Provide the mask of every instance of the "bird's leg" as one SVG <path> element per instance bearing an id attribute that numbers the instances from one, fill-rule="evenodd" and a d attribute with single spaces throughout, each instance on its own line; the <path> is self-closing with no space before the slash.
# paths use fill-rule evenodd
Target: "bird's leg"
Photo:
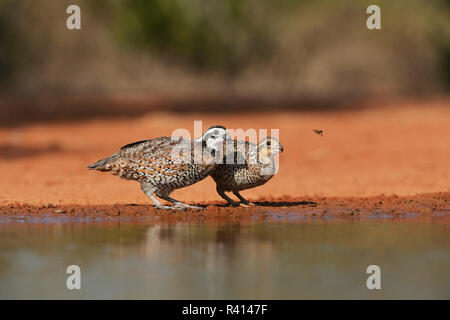
<path id="1" fill-rule="evenodd" d="M 192 205 L 186 204 L 178 200 L 169 197 L 169 192 L 165 191 L 160 191 L 156 193 L 158 197 L 159 197 L 174 204 L 171 208 L 176 209 L 185 210 L 189 208 L 190 209 L 203 209 L 203 207 L 196 206 Z"/>
<path id="2" fill-rule="evenodd" d="M 229 205 L 235 206 L 239 206 L 240 204 L 234 201 L 225 194 L 224 190 L 223 190 L 218 187 L 216 189 L 218 194 L 224 199 L 228 202 Z"/>
<path id="3" fill-rule="evenodd" d="M 147 184 L 141 183 L 141 188 L 144 193 L 151 199 L 154 204 L 156 209 L 173 210 L 173 208 L 172 206 L 168 206 L 162 205 L 160 201 L 153 195 L 157 188 L 151 185 L 152 184 Z"/>
<path id="4" fill-rule="evenodd" d="M 239 192 L 240 191 L 233 191 L 233 194 L 237 197 L 238 197 L 241 202 L 240 205 L 249 206 L 254 206 L 256 205 L 252 203 L 245 199 Z"/>

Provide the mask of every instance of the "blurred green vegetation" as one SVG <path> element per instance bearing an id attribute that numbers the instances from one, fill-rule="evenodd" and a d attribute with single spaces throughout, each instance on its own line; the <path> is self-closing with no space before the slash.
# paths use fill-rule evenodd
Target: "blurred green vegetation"
<path id="1" fill-rule="evenodd" d="M 197 76 L 211 75 L 208 83 L 216 82 L 228 91 L 231 85 L 234 91 L 267 94 L 268 89 L 282 94 L 347 97 L 368 94 L 411 94 L 448 91 L 450 81 L 450 1 L 438 0 L 359 1 L 343 0 L 282 0 L 278 1 L 260 0 L 86 0 L 73 1 L 1 0 L 0 8 L 0 89 L 23 91 L 115 90 L 121 88 L 147 91 L 172 91 L 175 82 L 185 89 L 188 85 L 198 89 L 204 82 L 198 82 Z M 82 31 L 69 31 L 65 29 L 65 8 L 70 4 L 78 4 L 82 9 Z M 381 7 L 382 31 L 369 31 L 365 26 L 367 6 L 374 3 Z M 14 78 L 14 86 L 5 87 Z"/>
<path id="2" fill-rule="evenodd" d="M 2 1 L 0 4 L 0 49 L 0 85 L 6 81 L 12 76 L 13 72 L 18 66 L 17 56 L 20 56 L 19 52 L 19 48 L 20 42 L 18 37 L 19 33 L 15 30 L 14 25 L 10 18 L 11 17 L 8 13 L 8 8 L 11 4 L 11 1 Z"/>
<path id="3" fill-rule="evenodd" d="M 227 74 L 236 74 L 250 64 L 260 63 L 269 60 L 279 48 L 277 42 L 288 30 L 283 29 L 288 23 L 295 31 L 295 20 L 304 19 L 311 22 L 313 37 L 319 36 L 315 19 L 322 19 L 324 27 L 333 28 L 339 26 L 333 18 L 347 19 L 338 12 L 348 13 L 350 20 L 355 10 L 359 11 L 362 19 L 367 17 L 362 14 L 372 1 L 361 1 L 357 4 L 353 1 L 311 0 L 282 0 L 278 1 L 260 0 L 225 0 L 221 1 L 199 0 L 152 0 L 148 1 L 136 0 L 116 0 L 112 1 L 94 0 L 96 8 L 108 8 L 114 19 L 114 33 L 123 44 L 127 44 L 150 50 L 163 57 L 168 57 L 202 70 L 218 70 Z M 426 36 L 430 41 L 437 54 L 444 79 L 450 79 L 449 60 L 450 35 L 448 23 L 450 16 L 444 12 L 450 8 L 450 1 L 430 1 L 432 4 L 419 1 L 399 1 L 396 5 L 385 1 L 378 1 L 382 9 L 383 24 L 386 24 L 384 7 L 392 10 L 391 17 L 395 14 L 399 15 L 398 19 L 406 18 L 405 23 L 396 24 L 395 20 L 387 23 L 394 27 L 392 37 L 402 38 L 402 29 L 413 31 L 419 27 L 418 37 Z M 344 30 L 340 36 L 337 32 L 336 37 L 343 42 L 348 30 Z M 320 37 L 308 41 L 320 43 Z M 423 19 L 430 19 L 424 25 Z"/>
<path id="4" fill-rule="evenodd" d="M 266 2 L 261 4 L 262 14 L 257 13 L 261 1 L 246 1 L 236 0 L 216 1 L 194 0 L 189 1 L 169 0 L 153 0 L 149 1 L 133 0 L 118 0 L 108 9 L 114 12 L 114 31 L 119 39 L 123 42 L 152 51 L 160 56 L 187 64 L 199 70 L 219 70 L 223 72 L 232 74 L 237 72 L 254 59 L 263 59 L 269 55 L 273 47 L 269 30 L 269 24 L 264 13 L 277 8 L 277 2 Z M 106 0 L 95 0 L 105 5 Z"/>
<path id="5" fill-rule="evenodd" d="M 445 82 L 447 90 L 450 89 L 450 36 L 448 30 L 439 29 L 434 35 L 433 33 L 434 39 L 434 44 L 438 56 L 440 71 L 441 69 L 440 75 L 441 74 Z M 450 1 L 448 1 L 449 5 L 450 8 Z"/>

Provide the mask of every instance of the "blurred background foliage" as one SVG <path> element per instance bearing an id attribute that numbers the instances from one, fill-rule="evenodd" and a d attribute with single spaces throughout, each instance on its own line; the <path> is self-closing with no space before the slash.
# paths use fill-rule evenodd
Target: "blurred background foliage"
<path id="1" fill-rule="evenodd" d="M 137 93 L 175 95 L 211 95 L 218 94 L 269 97 L 298 97 L 344 99 L 370 96 L 435 94 L 448 92 L 450 81 L 450 1 L 438 0 L 379 0 L 375 1 L 327 0 L 220 0 L 72 0 L 0 0 L 0 93 L 7 94 Z M 65 28 L 66 6 L 78 3 L 82 12 L 82 31 L 70 31 Z M 371 4 L 378 4 L 381 8 L 382 30 L 373 31 L 366 29 L 366 7 Z"/>
<path id="2" fill-rule="evenodd" d="M 110 9 L 115 16 L 114 25 L 114 32 L 123 43 L 139 46 L 144 50 L 148 50 L 163 58 L 168 58 L 174 61 L 178 61 L 199 71 L 217 70 L 227 75 L 237 73 L 250 63 L 265 60 L 273 48 L 273 40 L 269 28 L 270 24 L 268 20 L 269 13 L 277 8 L 276 2 L 268 2 L 261 6 L 258 1 L 244 1 L 240 0 L 218 1 L 192 0 L 193 1 L 163 0 L 148 1 L 134 0 L 122 1 L 118 0 Z"/>

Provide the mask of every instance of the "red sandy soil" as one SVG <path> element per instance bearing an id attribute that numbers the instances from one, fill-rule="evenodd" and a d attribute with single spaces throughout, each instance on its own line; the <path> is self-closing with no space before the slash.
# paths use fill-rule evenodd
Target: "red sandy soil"
<path id="1" fill-rule="evenodd" d="M 137 183 L 123 180 L 109 174 L 85 170 L 85 166 L 117 151 L 121 146 L 134 141 L 172 134 L 173 129 L 185 128 L 193 132 L 193 120 L 202 120 L 204 129 L 212 125 L 221 124 L 229 128 L 280 128 L 280 140 L 285 150 L 280 156 L 280 169 L 276 176 L 263 186 L 242 192 L 248 200 L 279 202 L 315 201 L 318 205 L 304 204 L 295 207 L 319 214 L 336 211 L 359 214 L 353 209 L 378 211 L 429 212 L 439 208 L 446 212 L 450 207 L 450 100 L 444 100 L 416 103 L 404 102 L 357 110 L 318 112 L 217 113 L 209 114 L 152 113 L 134 118 L 122 119 L 99 119 L 60 124 L 38 124 L 15 128 L 0 128 L 0 213 L 47 212 L 61 214 L 81 213 L 89 208 L 92 213 L 114 215 L 118 212 L 131 215 L 154 212 L 147 197 L 142 193 Z M 174 191 L 172 197 L 189 203 L 218 204 L 224 203 L 216 193 L 214 183 L 210 177 L 192 186 Z M 237 208 L 224 208 L 210 205 L 204 212 L 232 212 L 236 214 L 247 209 Z M 285 207 L 271 207 L 278 211 L 291 210 L 289 202 Z M 323 130 L 323 137 L 314 133 L 314 129 Z"/>

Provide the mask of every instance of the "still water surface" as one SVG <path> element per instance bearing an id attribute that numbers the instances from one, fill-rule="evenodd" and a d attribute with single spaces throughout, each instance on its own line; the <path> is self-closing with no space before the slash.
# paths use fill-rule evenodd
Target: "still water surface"
<path id="1" fill-rule="evenodd" d="M 0 223 L 0 299 L 47 298 L 192 299 L 295 299 L 330 298 L 353 299 L 407 298 L 450 299 L 450 243 L 448 218 L 437 222 L 412 219 L 395 220 L 375 219 L 362 221 L 357 219 L 308 219 L 304 221 L 190 222 L 163 223 L 153 222 L 67 223 Z M 66 267 L 73 264 L 81 267 L 81 290 L 67 290 L 66 285 Z M 374 264 L 381 267 L 381 290 L 368 290 L 366 286 L 366 267 Z"/>

